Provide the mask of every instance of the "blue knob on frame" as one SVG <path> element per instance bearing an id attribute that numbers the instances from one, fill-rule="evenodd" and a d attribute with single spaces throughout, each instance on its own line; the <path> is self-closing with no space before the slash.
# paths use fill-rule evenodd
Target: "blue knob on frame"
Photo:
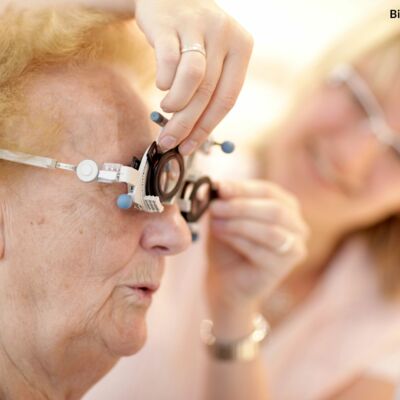
<path id="1" fill-rule="evenodd" d="M 228 154 L 232 153 L 235 149 L 235 144 L 233 142 L 229 141 L 225 141 L 221 144 L 221 148 L 224 153 Z"/>
<path id="2" fill-rule="evenodd" d="M 160 126 L 163 127 L 168 123 L 168 119 L 165 117 L 160 113 L 156 111 L 155 111 L 150 114 L 150 116 L 151 120 Z"/>
<path id="3" fill-rule="evenodd" d="M 119 196 L 117 200 L 117 206 L 121 209 L 129 209 L 131 208 L 133 204 L 133 200 L 131 196 L 127 194 L 123 194 Z"/>

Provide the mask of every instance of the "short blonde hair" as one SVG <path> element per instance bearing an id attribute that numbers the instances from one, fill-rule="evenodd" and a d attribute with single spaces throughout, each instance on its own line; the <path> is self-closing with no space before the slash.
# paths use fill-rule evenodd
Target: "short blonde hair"
<path id="1" fill-rule="evenodd" d="M 61 10 L 49 9 L 22 11 L 15 11 L 9 8 L 0 18 L 0 148 L 30 152 L 47 151 L 48 145 L 56 143 L 59 126 L 48 126 L 45 116 L 39 116 L 33 123 L 39 125 L 41 129 L 32 129 L 36 132 L 40 132 L 40 136 L 17 135 L 14 129 L 17 120 L 24 116 L 25 111 L 24 96 L 24 86 L 31 76 L 46 67 L 59 64 L 77 64 L 94 60 L 104 62 L 113 62 L 130 68 L 140 87 L 146 85 L 153 74 L 154 67 L 147 44 L 134 23 L 121 16 L 79 8 L 66 8 Z"/>

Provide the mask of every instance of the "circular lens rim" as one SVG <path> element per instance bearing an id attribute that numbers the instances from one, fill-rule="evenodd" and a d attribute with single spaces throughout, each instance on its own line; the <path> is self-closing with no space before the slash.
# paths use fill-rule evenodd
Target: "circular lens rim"
<path id="1" fill-rule="evenodd" d="M 169 151 L 161 155 L 161 156 L 154 168 L 152 180 L 153 180 L 152 184 L 153 194 L 159 197 L 161 202 L 166 202 L 172 199 L 178 192 L 182 185 L 182 182 L 184 178 L 185 170 L 184 161 L 182 155 L 178 152 L 173 149 Z M 180 172 L 180 175 L 176 184 L 174 188 L 170 191 L 166 193 L 161 189 L 160 185 L 162 173 L 164 168 L 171 160 L 176 160 L 178 164 Z"/>
<path id="2" fill-rule="evenodd" d="M 183 212 L 182 214 L 187 221 L 188 222 L 195 222 L 199 220 L 204 213 L 208 208 L 213 197 L 213 184 L 211 180 L 208 176 L 204 176 L 199 179 L 195 182 L 190 181 L 186 182 L 182 191 L 181 198 L 185 198 L 186 192 L 190 185 L 192 185 L 192 191 L 189 198 L 192 204 L 190 212 Z M 209 184 L 209 198 L 205 204 L 202 208 L 198 207 L 199 211 L 196 213 L 193 212 L 193 204 L 197 201 L 196 195 L 200 187 L 205 184 Z"/>

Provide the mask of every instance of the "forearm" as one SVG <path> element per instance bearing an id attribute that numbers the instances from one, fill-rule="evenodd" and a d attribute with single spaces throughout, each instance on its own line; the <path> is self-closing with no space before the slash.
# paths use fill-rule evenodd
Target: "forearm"
<path id="1" fill-rule="evenodd" d="M 107 10 L 119 13 L 128 13 L 134 15 L 135 8 L 137 0 L 37 0 L 33 3 L 26 0 L 3 0 L 0 5 L 0 12 L 2 12 L 10 6 L 20 8 L 20 9 L 36 7 L 57 6 L 62 6 L 66 5 L 71 6 L 93 7 L 98 9 L 107 11 Z"/>
<path id="2" fill-rule="evenodd" d="M 267 387 L 267 373 L 260 355 L 251 361 L 218 361 L 209 354 L 208 361 L 207 383 L 205 400 L 268 400 Z M 219 311 L 215 311 L 211 312 L 214 324 L 213 328 L 213 332 L 220 342 L 231 342 L 248 335 L 254 329 L 253 320 L 254 312 L 251 310 L 244 310 L 226 313 Z"/>

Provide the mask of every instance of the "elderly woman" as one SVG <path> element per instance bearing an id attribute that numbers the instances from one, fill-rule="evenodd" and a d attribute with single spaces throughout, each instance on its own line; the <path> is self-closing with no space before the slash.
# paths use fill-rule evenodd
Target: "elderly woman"
<path id="1" fill-rule="evenodd" d="M 1 173 L 1 325 L 0 386 L 1 398 L 57 399 L 78 398 L 114 365 L 120 356 L 136 353 L 143 345 L 146 335 L 145 316 L 153 293 L 158 289 L 163 271 L 163 256 L 182 251 L 190 241 L 188 229 L 176 206 L 166 207 L 165 213 L 153 214 L 136 211 L 125 213 L 115 206 L 115 197 L 121 190 L 121 185 L 84 184 L 71 174 L 49 171 L 2 162 Z M 1 66 L 1 148 L 49 156 L 76 164 L 84 158 L 127 163 L 133 154 L 141 155 L 153 137 L 147 119 L 147 111 L 137 94 L 130 86 L 122 67 L 129 65 L 128 53 L 121 50 L 129 48 L 132 40 L 124 26 L 108 17 L 97 14 L 71 12 L 59 20 L 57 14 L 18 15 L 8 14 L 1 27 L 3 62 Z M 111 54 L 106 42 L 110 38 L 120 40 L 120 53 Z M 105 32 L 97 41 L 91 40 L 97 29 Z"/>
<path id="2" fill-rule="evenodd" d="M 91 182 L 94 165 L 81 160 L 96 160 L 99 166 L 105 163 L 131 164 L 133 155 L 140 158 L 155 137 L 148 120 L 148 113 L 135 87 L 141 69 L 137 39 L 128 24 L 116 16 L 90 11 L 69 9 L 61 11 L 7 12 L 0 22 L 0 103 L 1 209 L 0 250 L 2 267 L 0 274 L 0 397 L 10 399 L 78 399 L 97 381 L 113 367 L 120 357 L 136 353 L 143 345 L 146 338 L 146 312 L 161 281 L 164 257 L 183 251 L 191 241 L 190 232 L 176 205 L 166 205 L 163 213 L 150 213 L 134 209 L 122 210 L 116 206 L 116 198 L 126 190 L 126 185 Z M 215 325 L 214 334 L 234 338 L 252 333 L 254 299 L 260 300 L 265 289 L 287 273 L 304 255 L 305 228 L 293 199 L 279 189 L 261 182 L 237 186 L 221 185 L 218 192 L 221 198 L 229 199 L 239 193 L 247 198 L 246 212 L 239 215 L 247 227 L 239 243 L 225 238 L 214 243 L 219 246 L 219 254 L 237 264 L 233 275 L 217 265 L 210 281 L 210 303 Z M 221 380 L 210 382 L 207 388 L 217 397 L 236 388 L 238 375 L 243 378 L 241 398 L 249 394 L 254 399 L 263 397 L 262 367 L 257 357 L 249 370 L 229 364 L 224 370 L 212 364 L 210 368 Z M 281 216 L 271 225 L 266 221 L 261 225 L 263 237 L 256 237 L 250 231 L 259 208 L 264 211 L 274 210 Z M 60 169 L 46 170 L 33 166 L 55 166 Z M 115 164 L 109 164 L 106 173 L 113 174 Z M 267 269 L 262 266 L 261 259 L 271 260 Z M 245 272 L 251 269 L 253 280 L 248 280 Z M 37 157 L 23 156 L 20 152 L 32 154 Z M 148 380 L 156 375 L 150 370 Z"/>

